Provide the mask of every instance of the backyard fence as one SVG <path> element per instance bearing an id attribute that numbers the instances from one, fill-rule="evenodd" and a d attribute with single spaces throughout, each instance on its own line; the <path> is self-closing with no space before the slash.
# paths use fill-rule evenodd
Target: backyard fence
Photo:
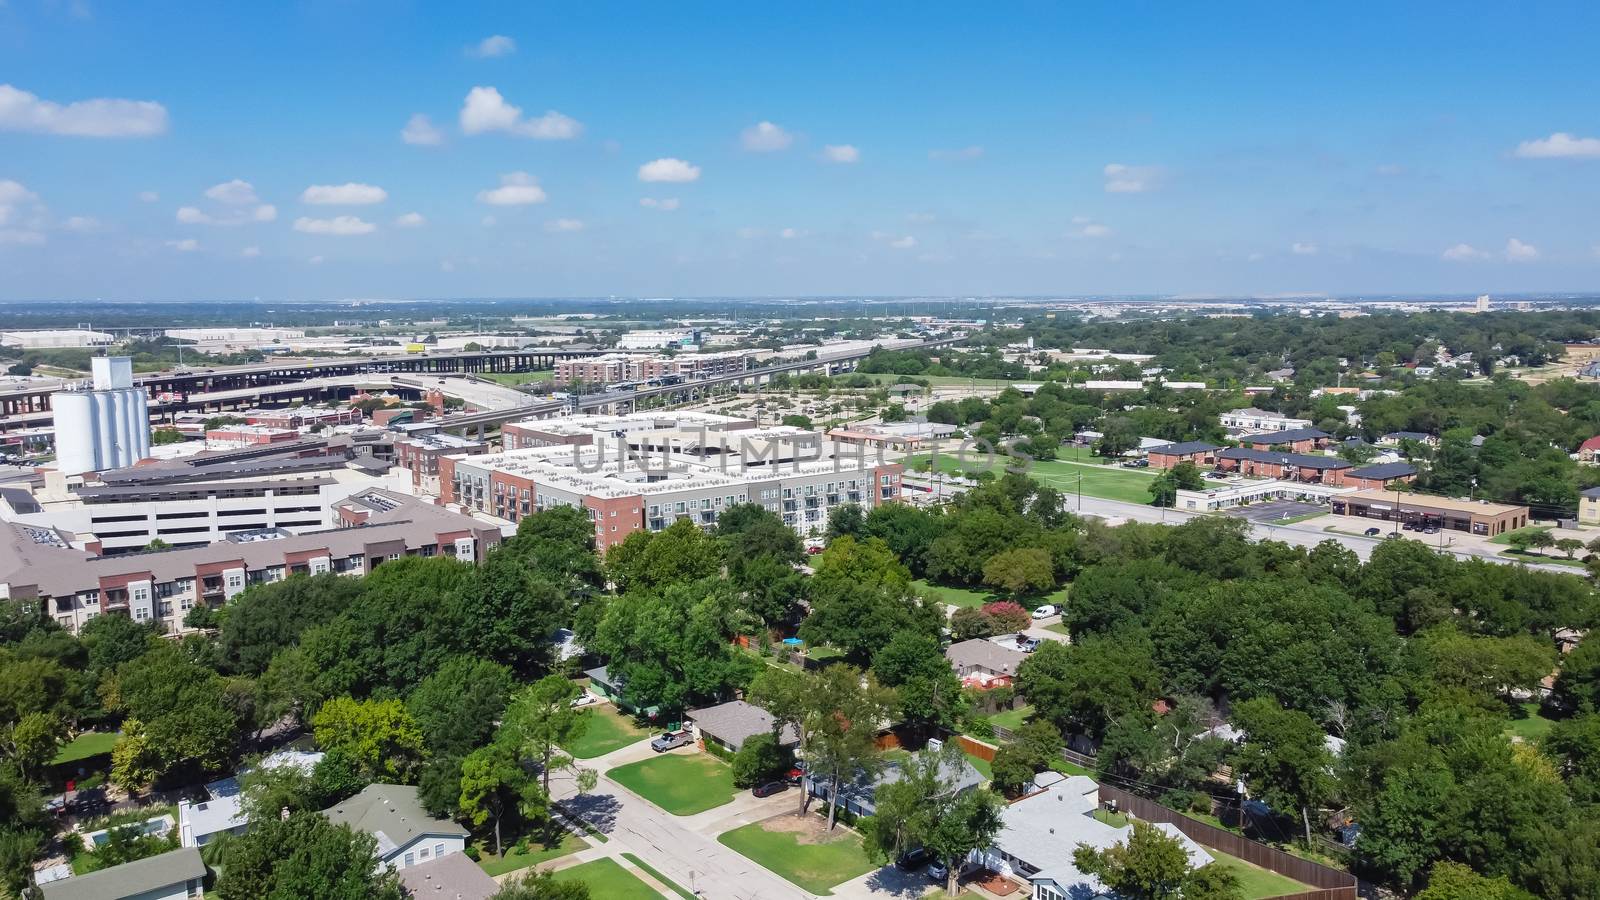
<path id="1" fill-rule="evenodd" d="M 1148 822 L 1172 824 L 1192 840 L 1315 888 L 1308 891 L 1281 896 L 1276 900 L 1357 900 L 1357 879 L 1349 873 L 1289 854 L 1232 832 L 1186 816 L 1151 800 L 1105 784 L 1100 784 L 1098 796 L 1101 803 L 1113 801 L 1121 811 Z"/>

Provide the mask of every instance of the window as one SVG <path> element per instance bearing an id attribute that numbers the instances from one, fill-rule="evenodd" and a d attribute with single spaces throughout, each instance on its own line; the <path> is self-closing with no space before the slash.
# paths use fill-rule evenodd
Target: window
<path id="1" fill-rule="evenodd" d="M 419 853 L 419 858 L 422 860 L 428 860 L 430 857 L 430 849 L 426 847 L 422 847 Z"/>
<path id="2" fill-rule="evenodd" d="M 403 859 L 403 867 L 412 867 L 415 863 L 414 855 L 411 853 L 405 853 Z"/>
<path id="3" fill-rule="evenodd" d="M 436 857 L 441 856 L 445 854 L 445 846 L 442 842 L 434 844 L 434 852 Z"/>

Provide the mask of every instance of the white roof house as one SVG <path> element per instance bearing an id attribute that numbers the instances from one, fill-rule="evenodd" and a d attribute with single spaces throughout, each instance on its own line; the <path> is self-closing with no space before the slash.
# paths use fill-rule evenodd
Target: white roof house
<path id="1" fill-rule="evenodd" d="M 1093 876 L 1080 872 L 1071 860 L 1080 843 L 1101 850 L 1126 841 L 1132 835 L 1132 825 L 1115 828 L 1096 819 L 1092 815 L 1098 804 L 1098 785 L 1086 776 L 1063 777 L 1047 771 L 1036 778 L 1036 786 L 1043 790 L 1007 805 L 1002 812 L 1002 828 L 988 852 L 974 851 L 972 859 L 997 872 L 1032 882 L 1034 900 L 1070 900 L 1101 895 L 1107 889 Z M 1181 841 L 1193 866 L 1200 867 L 1212 861 L 1210 853 L 1171 824 L 1153 824 L 1156 828 Z"/>
<path id="2" fill-rule="evenodd" d="M 223 833 L 242 834 L 247 830 L 249 822 L 242 807 L 242 793 L 238 778 L 253 769 L 246 767 L 235 775 L 206 785 L 207 799 L 196 802 L 184 800 L 179 802 L 178 817 L 181 848 L 204 846 Z M 294 767 L 309 775 L 323 757 L 323 753 L 282 750 L 260 759 L 258 767 L 264 769 Z"/>

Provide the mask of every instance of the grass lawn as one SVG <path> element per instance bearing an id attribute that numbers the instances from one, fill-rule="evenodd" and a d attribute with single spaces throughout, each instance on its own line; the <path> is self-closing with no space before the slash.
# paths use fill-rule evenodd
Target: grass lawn
<path id="1" fill-rule="evenodd" d="M 805 655 L 812 660 L 819 662 L 841 659 L 845 656 L 845 652 L 837 648 L 825 645 L 819 645 L 805 648 Z"/>
<path id="2" fill-rule="evenodd" d="M 1083 767 L 1065 760 L 1058 758 L 1050 762 L 1049 767 L 1052 770 L 1067 775 L 1079 775 L 1093 778 L 1095 773 Z"/>
<path id="3" fill-rule="evenodd" d="M 990 762 L 970 753 L 966 753 L 967 759 L 982 776 L 986 780 L 992 780 L 992 766 Z"/>
<path id="4" fill-rule="evenodd" d="M 621 900 L 660 900 L 660 894 L 655 890 L 610 858 L 603 858 L 558 871 L 553 875 L 557 881 L 580 881 L 588 885 L 591 897 Z"/>
<path id="5" fill-rule="evenodd" d="M 513 846 L 508 848 L 504 856 L 496 857 L 492 852 L 492 839 L 479 862 L 480 867 L 491 877 L 525 868 L 581 850 L 589 845 L 581 838 L 571 833 L 564 833 L 560 841 L 551 847 L 532 842 L 526 853 Z"/>
<path id="6" fill-rule="evenodd" d="M 1552 564 L 1580 568 L 1586 568 L 1585 563 L 1575 559 L 1569 559 L 1562 553 L 1553 549 L 1546 551 L 1549 555 L 1539 552 L 1524 552 L 1513 549 L 1501 551 L 1499 555 L 1532 564 Z"/>
<path id="7" fill-rule="evenodd" d="M 592 707 L 589 725 L 583 736 L 564 749 L 578 759 L 591 759 L 627 746 L 647 736 L 650 732 L 637 726 L 613 706 L 607 703 Z"/>
<path id="8" fill-rule="evenodd" d="M 989 721 L 993 724 L 1013 731 L 1021 727 L 1028 717 L 1032 715 L 1034 709 L 1032 705 L 1025 705 L 989 716 Z"/>
<path id="9" fill-rule="evenodd" d="M 856 832 L 837 827 L 832 834 L 767 830 L 768 821 L 749 824 L 718 836 L 719 842 L 811 893 L 828 896 L 832 887 L 877 868 L 866 855 Z"/>
<path id="10" fill-rule="evenodd" d="M 660 882 L 685 900 L 697 900 L 696 896 L 664 876 L 658 871 L 633 854 L 624 852 L 622 857 Z"/>
<path id="11" fill-rule="evenodd" d="M 911 583 L 920 595 L 959 608 L 979 607 L 988 603 L 1015 599 L 1019 604 L 1030 611 L 1038 606 L 1048 604 L 1065 607 L 1070 591 L 1070 585 L 1064 586 L 1047 594 L 1030 597 L 1014 598 L 989 590 L 954 587 L 934 584 L 918 578 Z"/>
<path id="12" fill-rule="evenodd" d="M 1052 631 L 1070 637 L 1070 630 L 1064 624 L 1057 622 L 1045 626 L 1045 630 Z"/>
<path id="13" fill-rule="evenodd" d="M 1310 890 L 1309 886 L 1216 850 L 1209 850 L 1216 864 L 1232 871 L 1238 878 L 1244 900 L 1257 900 Z"/>
<path id="14" fill-rule="evenodd" d="M 62 747 L 52 762 L 56 764 L 73 762 L 110 752 L 115 744 L 118 736 L 115 732 L 87 732 L 80 735 Z"/>
<path id="15" fill-rule="evenodd" d="M 1081 493 L 1087 496 L 1147 505 L 1151 502 L 1149 486 L 1154 477 L 1151 470 L 1125 468 L 1064 460 L 1035 461 L 1027 470 L 1030 476 L 1061 491 L 1071 504 L 1071 496 L 1078 492 L 1081 480 Z M 953 455 L 943 454 L 938 455 L 938 469 L 950 474 L 960 474 L 967 470 L 980 471 L 987 467 L 995 470 L 997 476 L 1003 473 L 1006 466 L 1016 462 L 1009 457 L 996 457 L 989 466 L 990 459 L 974 451 L 967 465 Z M 928 458 L 928 454 L 918 454 L 906 457 L 905 463 L 911 470 Z"/>
<path id="16" fill-rule="evenodd" d="M 1555 722 L 1542 715 L 1540 703 L 1535 702 L 1521 703 L 1522 715 L 1509 720 L 1505 730 L 1507 734 L 1519 737 L 1526 741 L 1537 742 L 1548 734 Z"/>
<path id="17" fill-rule="evenodd" d="M 531 383 L 549 381 L 553 380 L 554 370 L 543 370 L 530 372 L 508 373 L 476 373 L 479 377 L 509 386 L 517 386 Z"/>
<path id="18" fill-rule="evenodd" d="M 1098 808 L 1093 811 L 1092 816 L 1098 821 L 1113 828 L 1121 828 L 1129 824 L 1129 819 L 1127 815 L 1122 813 L 1113 813 L 1103 808 Z"/>
<path id="19" fill-rule="evenodd" d="M 1506 531 L 1489 539 L 1490 543 L 1505 545 L 1510 545 L 1510 537 L 1515 534 L 1526 534 L 1531 535 L 1537 533 L 1546 533 L 1552 531 L 1554 527 L 1548 526 L 1529 526 L 1523 528 Z"/>
<path id="20" fill-rule="evenodd" d="M 1306 521 L 1331 514 L 1325 511 L 1318 511 L 1296 516 L 1289 517 L 1275 521 L 1270 524 L 1279 525 L 1288 525 Z"/>
<path id="21" fill-rule="evenodd" d="M 687 816 L 725 804 L 733 798 L 735 791 L 730 767 L 708 753 L 672 753 L 611 769 L 605 774 L 609 777 L 673 815 Z"/>

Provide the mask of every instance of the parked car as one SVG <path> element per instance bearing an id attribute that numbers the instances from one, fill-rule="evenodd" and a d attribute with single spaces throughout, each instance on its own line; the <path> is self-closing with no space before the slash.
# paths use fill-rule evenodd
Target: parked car
<path id="1" fill-rule="evenodd" d="M 924 848 L 919 847 L 899 855 L 895 863 L 896 867 L 907 872 L 921 868 L 932 861 L 932 854 Z"/>
<path id="2" fill-rule="evenodd" d="M 1377 527 L 1370 527 L 1364 532 L 1366 536 L 1376 536 L 1381 533 L 1381 529 Z"/>
<path id="3" fill-rule="evenodd" d="M 1390 540 L 1399 539 L 1401 536 L 1396 532 L 1391 532 L 1386 534 L 1384 538 L 1386 540 Z"/>
<path id="4" fill-rule="evenodd" d="M 814 555 L 822 553 L 824 549 L 822 546 L 814 546 L 806 547 L 806 552 L 811 555 Z"/>
<path id="5" fill-rule="evenodd" d="M 669 731 L 662 734 L 652 740 L 650 745 L 652 750 L 659 753 L 686 746 L 692 742 L 692 734 L 687 728 L 676 731 Z"/>
<path id="6" fill-rule="evenodd" d="M 945 883 L 948 877 L 948 868 L 944 863 L 937 861 L 933 861 L 927 869 L 927 874 L 934 882 L 942 884 Z"/>
<path id="7" fill-rule="evenodd" d="M 1016 641 L 1016 647 L 1023 652 L 1028 653 L 1034 652 L 1038 647 L 1040 642 L 1039 639 L 1019 635 Z"/>
<path id="8" fill-rule="evenodd" d="M 785 778 L 790 784 L 799 785 L 804 777 L 804 769 L 798 765 L 790 769 L 786 774 Z"/>
<path id="9" fill-rule="evenodd" d="M 752 794 L 758 798 L 765 798 L 787 790 L 789 784 L 784 781 L 773 781 L 757 786 L 752 789 Z"/>
<path id="10" fill-rule="evenodd" d="M 1410 530 L 1415 530 L 1414 524 L 1410 522 L 1407 522 L 1402 525 L 1403 530 L 1412 531 Z"/>
<path id="11" fill-rule="evenodd" d="M 570 702 L 570 706 L 574 708 L 584 707 L 590 705 L 600 702 L 599 698 L 593 694 L 586 691 L 579 696 L 575 698 Z"/>
<path id="12" fill-rule="evenodd" d="M 1429 535 L 1438 534 L 1440 530 L 1438 527 L 1432 526 L 1426 526 L 1423 530 L 1424 533 Z"/>
<path id="13" fill-rule="evenodd" d="M 1032 613 L 1032 618 L 1036 620 L 1044 619 L 1058 614 L 1061 610 L 1057 606 L 1049 604 L 1038 606 Z"/>

